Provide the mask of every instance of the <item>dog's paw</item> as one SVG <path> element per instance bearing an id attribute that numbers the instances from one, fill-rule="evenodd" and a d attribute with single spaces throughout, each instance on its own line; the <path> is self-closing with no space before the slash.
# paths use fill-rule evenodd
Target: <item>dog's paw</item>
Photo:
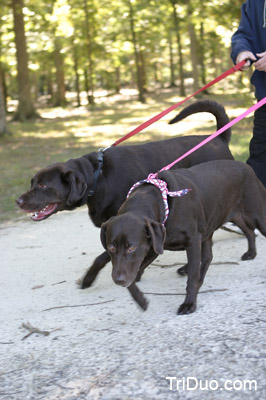
<path id="1" fill-rule="evenodd" d="M 252 251 L 248 251 L 242 255 L 241 260 L 245 261 L 246 260 L 251 260 L 255 258 L 256 257 L 256 253 L 255 251 L 251 252 Z"/>
<path id="2" fill-rule="evenodd" d="M 196 304 L 194 303 L 184 303 L 180 305 L 177 312 L 178 315 L 183 315 L 193 313 L 196 309 Z"/>
<path id="3" fill-rule="evenodd" d="M 147 300 L 143 297 L 144 298 L 137 302 L 137 303 L 143 311 L 146 311 L 148 307 L 149 301 Z"/>
<path id="4" fill-rule="evenodd" d="M 177 270 L 177 273 L 182 276 L 186 276 L 187 274 L 187 264 Z"/>
<path id="5" fill-rule="evenodd" d="M 95 276 L 87 275 L 82 279 L 78 281 L 80 281 L 80 288 L 83 289 L 89 288 L 93 283 L 96 277 Z"/>

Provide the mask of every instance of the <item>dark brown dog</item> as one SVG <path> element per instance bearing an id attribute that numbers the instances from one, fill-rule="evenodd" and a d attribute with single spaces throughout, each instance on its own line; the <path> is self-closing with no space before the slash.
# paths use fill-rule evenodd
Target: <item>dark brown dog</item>
<path id="1" fill-rule="evenodd" d="M 87 203 L 91 220 L 98 227 L 110 217 L 116 215 L 119 208 L 126 197 L 128 190 L 134 182 L 144 178 L 152 171 L 157 171 L 202 141 L 207 136 L 185 136 L 166 140 L 131 146 L 121 146 L 108 148 L 104 153 L 91 153 L 79 158 L 62 163 L 56 163 L 41 170 L 33 177 L 30 190 L 17 199 L 17 203 L 22 210 L 33 213 L 32 220 L 41 221 L 62 210 L 72 210 Z M 228 146 L 232 131 L 228 130 L 194 153 L 180 162 L 176 167 L 187 167 L 207 161 L 217 159 L 234 159 Z M 229 121 L 223 107 L 216 102 L 206 101 L 198 101 L 184 109 L 179 116 L 179 120 L 191 114 L 198 112 L 209 112 L 216 116 L 218 130 Z M 97 258 L 83 279 L 82 288 L 89 287 L 95 279 L 99 271 L 111 260 L 108 252 L 104 252 Z"/>
<path id="2" fill-rule="evenodd" d="M 205 163 L 190 168 L 159 173 L 159 178 L 167 183 L 168 189 L 172 191 L 188 188 L 193 189 L 183 197 L 175 198 L 168 198 L 170 213 L 165 225 L 161 224 L 164 218 L 164 207 L 161 193 L 158 188 L 150 184 L 145 183 L 134 190 L 120 208 L 117 216 L 113 217 L 101 226 L 101 239 L 104 247 L 109 251 L 113 265 L 112 276 L 115 283 L 128 288 L 131 294 L 144 310 L 147 306 L 146 300 L 135 284 L 137 276 L 164 250 L 186 250 L 188 259 L 187 270 L 188 275 L 187 288 L 187 294 L 184 303 L 178 308 L 178 314 L 187 314 L 195 311 L 197 294 L 199 289 L 203 283 L 204 278 L 212 259 L 212 238 L 214 231 L 229 221 L 234 222 L 243 230 L 247 237 L 249 246 L 248 252 L 243 255 L 241 259 L 248 259 L 256 255 L 254 231 L 256 227 L 266 237 L 266 190 L 249 166 L 238 161 L 224 160 L 218 160 Z"/>

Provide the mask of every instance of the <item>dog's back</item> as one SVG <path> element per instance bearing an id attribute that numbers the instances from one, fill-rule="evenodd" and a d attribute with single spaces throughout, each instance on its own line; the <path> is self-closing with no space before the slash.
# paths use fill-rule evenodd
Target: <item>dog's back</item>
<path id="1" fill-rule="evenodd" d="M 266 220 L 266 190 L 255 174 L 251 167 L 246 164 L 239 161 L 225 160 L 215 160 L 192 167 L 188 169 L 182 169 L 163 172 L 159 175 L 160 179 L 166 180 L 170 191 L 179 190 L 184 187 L 191 187 L 194 192 L 203 208 L 206 220 L 214 227 L 222 224 L 236 215 L 242 214 L 245 222 L 251 229 L 258 228 L 262 233 L 265 232 Z M 189 196 L 184 198 L 183 205 L 188 206 L 184 203 L 189 201 Z M 175 199 L 171 199 L 171 204 L 174 204 Z"/>

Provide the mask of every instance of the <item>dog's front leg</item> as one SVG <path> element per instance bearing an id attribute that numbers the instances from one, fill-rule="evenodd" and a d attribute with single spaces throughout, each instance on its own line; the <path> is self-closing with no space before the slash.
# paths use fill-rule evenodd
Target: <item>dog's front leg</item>
<path id="1" fill-rule="evenodd" d="M 136 285 L 136 281 L 139 281 L 146 267 L 152 263 L 158 256 L 158 254 L 154 252 L 155 251 L 151 249 L 150 251 L 144 259 L 141 264 L 135 281 L 128 288 L 128 289 L 130 293 L 133 298 L 137 303 L 144 311 L 146 310 L 148 306 L 148 302 L 143 294 Z"/>
<path id="2" fill-rule="evenodd" d="M 212 247 L 212 236 L 214 235 L 212 235 L 202 243 L 201 263 L 200 276 L 200 286 L 202 286 L 206 274 L 213 258 Z"/>
<path id="3" fill-rule="evenodd" d="M 110 261 L 111 261 L 111 258 L 107 250 L 99 256 L 95 259 L 93 264 L 88 270 L 82 280 L 81 287 L 83 289 L 90 287 L 96 278 L 101 269 L 103 269 L 106 264 Z"/>
<path id="4" fill-rule="evenodd" d="M 130 293 L 133 298 L 137 303 L 144 311 L 146 310 L 148 306 L 148 302 L 143 294 L 136 285 L 134 281 L 128 288 L 128 289 Z"/>
<path id="5" fill-rule="evenodd" d="M 200 285 L 200 275 L 201 253 L 201 235 L 197 235 L 192 241 L 191 245 L 187 250 L 187 256 L 188 260 L 187 269 L 188 276 L 186 292 L 186 297 L 184 303 L 179 306 L 178 310 L 178 314 L 186 314 L 193 313 L 196 309 L 196 303 L 197 295 Z"/>
<path id="6" fill-rule="evenodd" d="M 144 259 L 141 264 L 137 275 L 136 282 L 139 282 L 141 279 L 143 273 L 147 266 L 149 266 L 158 256 L 158 254 L 153 251 L 155 250 L 151 249 L 148 254 Z"/>

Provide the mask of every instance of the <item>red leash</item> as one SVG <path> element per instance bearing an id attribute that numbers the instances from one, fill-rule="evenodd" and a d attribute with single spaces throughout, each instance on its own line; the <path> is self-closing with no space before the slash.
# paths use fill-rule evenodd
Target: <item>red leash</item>
<path id="1" fill-rule="evenodd" d="M 201 92 L 230 75 L 239 70 L 243 67 L 246 62 L 245 60 L 244 60 L 239 63 L 220 75 L 200 89 L 180 102 L 173 105 L 155 116 L 143 123 L 139 126 L 112 144 L 112 146 L 116 146 L 126 140 L 133 136 L 160 119 L 179 106 L 184 103 L 191 98 Z"/>

